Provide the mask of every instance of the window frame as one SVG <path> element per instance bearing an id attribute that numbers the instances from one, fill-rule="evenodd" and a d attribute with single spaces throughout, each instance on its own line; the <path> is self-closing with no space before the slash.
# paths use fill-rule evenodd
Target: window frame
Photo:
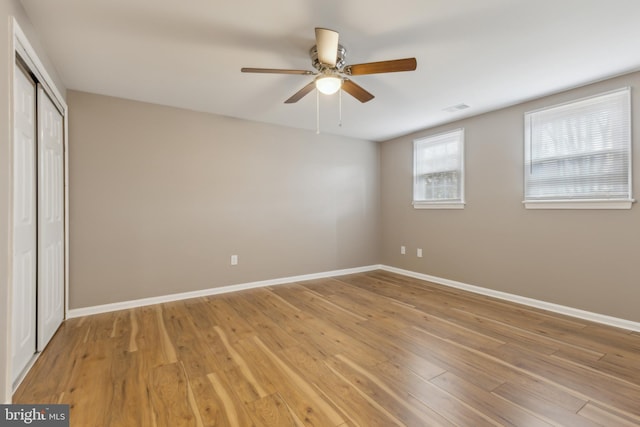
<path id="1" fill-rule="evenodd" d="M 412 198 L 412 204 L 415 209 L 464 209 L 466 203 L 465 198 L 465 129 L 463 128 L 458 128 L 449 130 L 426 136 L 413 140 L 413 175 Z M 436 199 L 422 200 L 416 199 L 416 187 L 418 184 L 418 170 L 417 153 L 420 145 L 424 144 L 428 141 L 448 135 L 458 133 L 459 155 L 459 166 L 460 195 L 459 199 L 448 199 L 440 200 Z"/>
<path id="2" fill-rule="evenodd" d="M 631 87 L 621 88 L 549 106 L 526 112 L 524 116 L 524 156 L 523 185 L 524 199 L 523 203 L 526 209 L 630 209 L 635 201 L 633 198 L 632 177 L 633 160 L 632 155 L 632 124 L 631 101 Z M 590 198 L 542 199 L 527 199 L 527 186 L 529 174 L 528 167 L 530 160 L 532 128 L 532 119 L 535 114 L 559 108 L 567 108 L 573 106 L 578 106 L 582 103 L 593 99 L 608 96 L 622 92 L 626 94 L 628 127 L 625 131 L 625 136 L 627 140 L 627 146 L 628 166 L 628 174 L 627 178 L 628 190 L 626 197 L 604 198 Z M 585 156 L 585 152 L 570 156 L 576 158 Z"/>

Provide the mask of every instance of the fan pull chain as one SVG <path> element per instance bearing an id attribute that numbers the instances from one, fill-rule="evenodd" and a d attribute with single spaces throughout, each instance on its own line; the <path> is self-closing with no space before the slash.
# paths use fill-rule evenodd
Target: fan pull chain
<path id="1" fill-rule="evenodd" d="M 316 134 L 320 134 L 320 121 L 319 102 L 319 92 L 320 91 L 316 90 Z"/>
<path id="2" fill-rule="evenodd" d="M 339 90 L 339 127 L 342 127 L 342 90 Z"/>

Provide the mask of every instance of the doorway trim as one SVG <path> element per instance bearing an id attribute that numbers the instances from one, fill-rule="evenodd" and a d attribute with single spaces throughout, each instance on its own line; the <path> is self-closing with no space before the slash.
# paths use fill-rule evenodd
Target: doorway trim
<path id="1" fill-rule="evenodd" d="M 14 95 L 13 84 L 15 77 L 15 65 L 18 54 L 40 82 L 45 91 L 62 114 L 64 119 L 63 124 L 64 137 L 63 141 L 64 157 L 63 189 L 64 193 L 64 287 L 65 296 L 64 311 L 64 319 L 68 311 L 69 293 L 69 227 L 68 154 L 68 108 L 64 98 L 15 18 L 11 17 L 9 24 L 12 37 L 10 38 L 9 61 L 9 95 L 9 134 L 10 138 L 9 151 L 9 158 L 12 159 L 9 174 L 9 198 L 10 202 L 9 215 L 9 223 L 13 223 L 13 175 L 14 169 L 13 160 L 14 116 Z M 7 319 L 7 329 L 6 344 L 4 342 L 6 366 L 2 367 L 5 372 L 6 383 L 0 386 L 4 387 L 5 396 L 9 396 L 9 402 L 13 393 L 12 374 L 12 342 L 13 274 L 13 255 L 10 249 L 8 263 L 8 297 L 6 302 L 5 311 Z M 9 249 L 13 247 L 13 230 L 10 226 L 8 242 Z"/>

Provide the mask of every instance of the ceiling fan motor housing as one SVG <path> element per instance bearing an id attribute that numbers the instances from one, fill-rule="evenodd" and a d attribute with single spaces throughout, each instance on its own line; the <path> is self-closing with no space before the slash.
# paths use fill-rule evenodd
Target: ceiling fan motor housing
<path id="1" fill-rule="evenodd" d="M 338 46 L 336 64 L 334 68 L 326 64 L 321 63 L 318 58 L 318 54 L 317 45 L 315 45 L 311 48 L 309 52 L 312 62 L 313 67 L 319 71 L 323 72 L 322 71 L 327 68 L 340 70 L 345 64 L 346 52 L 346 48 L 339 44 Z"/>

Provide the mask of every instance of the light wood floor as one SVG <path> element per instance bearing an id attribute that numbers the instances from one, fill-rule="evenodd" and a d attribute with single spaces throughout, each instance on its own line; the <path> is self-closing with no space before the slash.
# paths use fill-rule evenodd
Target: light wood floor
<path id="1" fill-rule="evenodd" d="M 640 334 L 569 318 L 380 271 L 240 292 L 74 319 L 65 322 L 14 396 L 14 403 L 70 403 L 72 426 L 321 426 L 490 426 L 504 425 L 623 426 L 640 425 Z"/>

